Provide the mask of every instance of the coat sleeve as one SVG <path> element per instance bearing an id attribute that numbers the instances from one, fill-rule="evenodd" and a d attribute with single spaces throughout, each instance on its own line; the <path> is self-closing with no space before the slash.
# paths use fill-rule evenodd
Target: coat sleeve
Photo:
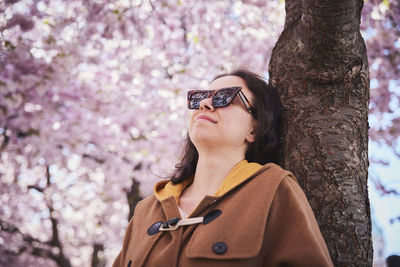
<path id="1" fill-rule="evenodd" d="M 125 234 L 124 237 L 123 246 L 121 251 L 120 251 L 113 264 L 112 267 L 120 267 L 124 266 L 125 267 L 124 264 L 126 256 L 126 253 L 130 240 L 133 227 L 133 216 L 129 223 Z"/>
<path id="2" fill-rule="evenodd" d="M 266 255 L 264 259 L 264 266 L 333 266 L 327 247 L 319 228 L 312 210 L 304 193 L 293 176 L 286 176 L 282 181 L 277 190 L 269 212 L 265 235 L 267 246 Z"/>

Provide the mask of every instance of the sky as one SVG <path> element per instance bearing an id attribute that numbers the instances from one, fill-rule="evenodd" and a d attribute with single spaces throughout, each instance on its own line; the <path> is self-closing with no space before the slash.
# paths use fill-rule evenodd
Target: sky
<path id="1" fill-rule="evenodd" d="M 384 252 L 386 257 L 395 254 L 400 256 L 400 220 L 392 220 L 400 216 L 400 195 L 381 195 L 375 188 L 370 179 L 369 184 L 369 195 L 372 211 L 376 225 L 382 230 L 384 236 L 385 244 Z M 390 147 L 386 145 L 380 145 L 370 141 L 369 148 L 369 154 L 375 158 L 381 160 L 388 162 L 388 165 L 373 164 L 369 169 L 370 174 L 376 177 L 380 177 L 382 182 L 387 189 L 394 189 L 400 192 L 400 158 L 395 155 Z M 373 228 L 373 232 L 379 230 Z"/>

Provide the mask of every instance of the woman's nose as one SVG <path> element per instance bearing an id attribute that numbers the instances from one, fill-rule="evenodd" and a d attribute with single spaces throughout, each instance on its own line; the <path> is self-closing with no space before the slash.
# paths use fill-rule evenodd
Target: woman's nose
<path id="1" fill-rule="evenodd" d="M 213 111 L 215 109 L 212 104 L 212 97 L 210 97 L 205 99 L 204 99 L 200 101 L 200 110 L 208 110 Z"/>

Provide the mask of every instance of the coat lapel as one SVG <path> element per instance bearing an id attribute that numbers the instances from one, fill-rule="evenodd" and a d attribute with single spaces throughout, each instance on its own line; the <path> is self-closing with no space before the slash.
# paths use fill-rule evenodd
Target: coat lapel
<path id="1" fill-rule="evenodd" d="M 149 227 L 158 222 L 165 222 L 173 217 L 177 217 L 178 212 L 174 197 L 172 196 L 160 202 L 151 197 L 144 202 L 137 205 L 135 213 L 140 214 L 140 218 L 134 218 L 133 227 L 131 234 L 130 240 L 134 240 L 137 242 L 129 244 L 125 261 L 126 265 L 132 260 L 132 267 L 140 266 L 144 266 L 153 249 L 159 241 L 162 236 L 170 234 L 169 232 L 161 232 L 151 235 L 148 232 Z"/>

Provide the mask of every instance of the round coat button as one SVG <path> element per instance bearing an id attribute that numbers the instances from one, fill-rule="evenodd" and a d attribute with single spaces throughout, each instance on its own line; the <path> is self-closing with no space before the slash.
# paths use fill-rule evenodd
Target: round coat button
<path id="1" fill-rule="evenodd" d="M 222 254 L 226 252 L 227 250 L 227 245 L 223 242 L 216 242 L 213 246 L 212 248 L 215 253 L 218 254 Z"/>

